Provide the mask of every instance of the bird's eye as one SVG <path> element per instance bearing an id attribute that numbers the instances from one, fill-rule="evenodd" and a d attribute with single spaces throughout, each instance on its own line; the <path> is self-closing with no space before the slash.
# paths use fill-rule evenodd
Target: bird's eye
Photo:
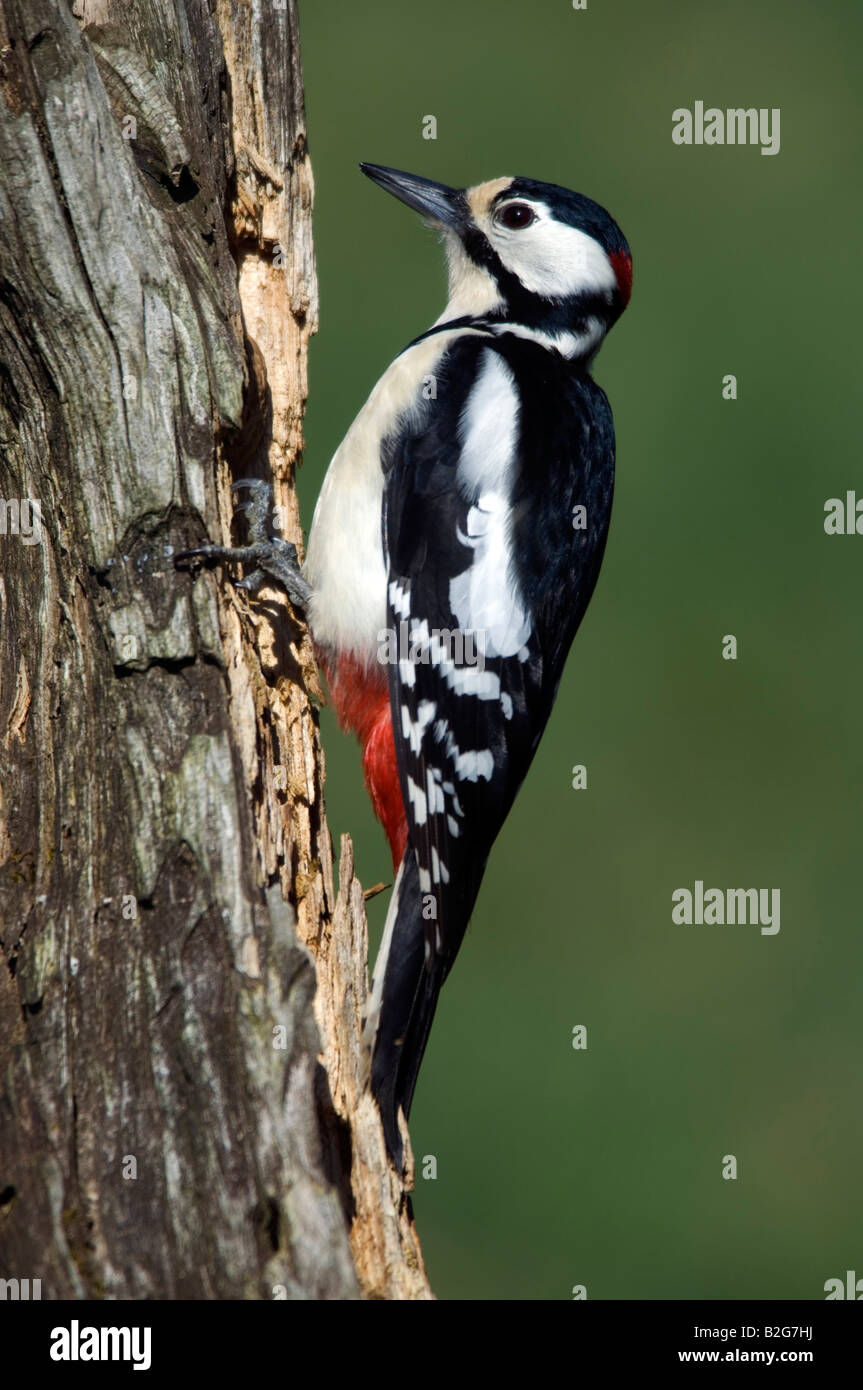
<path id="1" fill-rule="evenodd" d="M 514 202 L 506 205 L 497 212 L 495 220 L 498 224 L 510 230 L 519 230 L 527 227 L 535 221 L 536 217 L 532 209 L 527 203 Z"/>

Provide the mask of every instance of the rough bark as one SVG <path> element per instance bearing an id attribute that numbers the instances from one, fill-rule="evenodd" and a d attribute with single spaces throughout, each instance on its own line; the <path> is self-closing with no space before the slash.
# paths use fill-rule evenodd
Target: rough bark
<path id="1" fill-rule="evenodd" d="M 358 1035 L 367 986 L 367 926 L 349 841 L 343 842 L 338 900 L 323 801 L 323 763 L 313 698 L 320 694 L 306 630 L 277 592 L 249 602 L 213 574 L 174 576 L 172 552 L 231 532 L 230 480 L 240 476 L 274 477 L 283 534 L 302 543 L 292 476 L 301 447 L 307 341 L 318 312 L 310 230 L 312 184 L 306 146 L 294 0 L 122 0 L 3 0 L 0 9 L 0 543 L 0 1278 L 41 1278 L 44 1297 L 429 1298 L 406 1193 L 387 1163 Z M 28 536 L 25 499 L 38 499 L 42 537 Z"/>

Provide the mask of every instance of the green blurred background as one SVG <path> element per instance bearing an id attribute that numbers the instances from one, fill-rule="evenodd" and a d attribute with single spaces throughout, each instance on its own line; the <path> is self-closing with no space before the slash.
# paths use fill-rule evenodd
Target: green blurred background
<path id="1" fill-rule="evenodd" d="M 610 538 L 599 586 L 570 658 L 557 707 L 527 783 L 497 844 L 468 936 L 442 996 L 412 1115 L 414 1153 L 437 1156 L 437 1180 L 418 1178 L 414 1204 L 432 1286 L 443 1299 L 568 1299 L 578 1283 L 595 1299 L 823 1298 L 826 1279 L 863 1271 L 861 1069 L 861 538 L 824 535 L 824 501 L 863 484 L 861 454 L 861 6 L 739 0 L 724 5 L 594 0 L 580 13 L 566 0 L 443 0 L 422 4 L 306 0 L 300 14 L 316 207 L 321 329 L 311 348 L 307 454 L 299 485 L 306 528 L 328 460 L 381 371 L 443 308 L 445 276 L 435 235 L 357 172 L 361 158 L 462 185 L 519 173 L 574 187 L 603 203 L 623 227 L 635 254 L 634 298 L 594 368 L 614 407 L 619 478 Z M 387 847 L 364 794 L 358 749 L 324 712 L 330 826 L 353 833 L 363 883 L 392 878 Z M 755 147 L 675 147 L 670 113 L 699 99 L 709 106 L 781 108 L 781 153 L 767 158 Z M 700 878 L 709 886 L 781 888 L 782 930 L 770 938 L 753 926 L 674 926 L 670 894 Z M 369 904 L 376 941 L 389 895 Z M 572 765 L 587 764 L 588 790 L 572 790 Z M 721 659 L 722 636 L 737 635 L 738 661 Z M 722 400 L 724 374 L 738 376 L 738 400 Z M 572 1050 L 574 1025 L 588 1026 L 588 1050 Z M 724 1154 L 737 1156 L 738 1180 L 722 1180 Z M 437 141 L 422 139 L 422 116 L 437 116 Z"/>

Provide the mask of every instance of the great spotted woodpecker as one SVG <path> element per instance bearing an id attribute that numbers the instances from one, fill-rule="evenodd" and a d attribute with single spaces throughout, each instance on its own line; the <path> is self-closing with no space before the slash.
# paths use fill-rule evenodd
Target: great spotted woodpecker
<path id="1" fill-rule="evenodd" d="M 463 939 L 492 846 L 527 772 L 550 714 L 570 646 L 597 581 L 610 519 L 614 469 L 614 426 L 607 398 L 589 374 L 593 358 L 630 297 L 633 262 L 621 229 L 600 205 L 572 191 L 526 178 L 501 178 L 461 191 L 393 169 L 363 164 L 363 172 L 441 229 L 449 262 L 449 302 L 433 326 L 410 343 L 382 376 L 331 462 L 315 511 L 302 576 L 285 541 L 266 542 L 259 500 L 251 499 L 252 545 L 245 549 L 205 548 L 193 554 L 255 563 L 247 588 L 272 573 L 306 611 L 339 720 L 361 740 L 367 789 L 388 837 L 397 874 L 374 976 L 366 1024 L 372 1087 L 380 1108 L 389 1153 L 400 1170 L 404 1161 L 399 1111 L 407 1118 L 440 991 Z"/>

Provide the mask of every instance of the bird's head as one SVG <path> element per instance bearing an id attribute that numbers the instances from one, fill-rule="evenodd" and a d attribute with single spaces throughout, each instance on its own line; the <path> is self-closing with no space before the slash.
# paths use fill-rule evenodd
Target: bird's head
<path id="1" fill-rule="evenodd" d="M 439 323 L 464 316 L 511 327 L 548 344 L 569 357 L 593 357 L 606 333 L 626 307 L 631 294 L 632 262 L 629 246 L 618 225 L 600 205 L 585 196 L 559 186 L 523 177 L 501 178 L 465 189 L 455 189 L 421 177 L 371 164 L 361 164 L 363 173 L 443 229 L 449 261 L 450 301 Z"/>

